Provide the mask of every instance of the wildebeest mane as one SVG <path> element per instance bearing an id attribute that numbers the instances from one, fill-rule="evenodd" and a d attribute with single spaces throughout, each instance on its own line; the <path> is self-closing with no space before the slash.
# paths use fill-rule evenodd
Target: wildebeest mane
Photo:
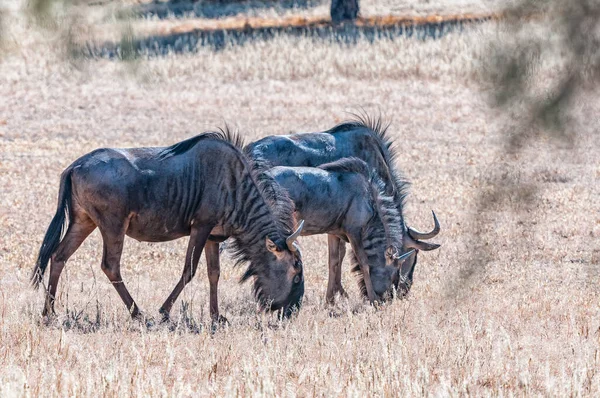
<path id="1" fill-rule="evenodd" d="M 341 172 L 360 173 L 367 179 L 370 190 L 370 196 L 376 212 L 376 217 L 380 218 L 384 228 L 387 240 L 391 244 L 401 247 L 402 243 L 402 216 L 398 211 L 393 197 L 386 194 L 386 187 L 385 183 L 380 177 L 376 170 L 369 169 L 368 164 L 361 159 L 353 157 L 348 157 L 329 163 L 318 166 L 321 169 L 332 172 Z"/>
<path id="2" fill-rule="evenodd" d="M 275 217 L 276 221 L 279 225 L 279 231 L 284 231 L 284 235 L 276 236 L 272 234 L 268 236 L 277 246 L 281 250 L 285 250 L 287 246 L 286 238 L 296 229 L 296 221 L 294 217 L 295 205 L 291 199 L 287 191 L 278 184 L 275 179 L 265 172 L 271 167 L 267 162 L 252 157 L 242 149 L 241 145 L 237 147 L 242 150 L 245 158 L 249 165 L 249 169 L 252 177 L 256 182 L 265 201 L 267 201 L 275 212 Z M 240 279 L 241 284 L 252 277 L 260 274 L 259 270 L 264 264 L 261 262 L 252 261 L 252 259 L 257 257 L 258 251 L 255 246 L 251 244 L 257 238 L 250 236 L 235 236 L 233 242 L 231 252 L 237 266 L 242 263 L 248 263 L 248 267 Z M 253 287 L 253 294 L 259 302 L 263 301 L 261 281 L 256 278 Z M 261 242 L 264 246 L 267 242 Z"/>
<path id="3" fill-rule="evenodd" d="M 351 267 L 352 265 L 351 272 L 355 275 L 359 289 L 362 295 L 366 297 L 367 295 L 366 282 L 365 284 L 364 276 L 357 258 L 353 251 L 351 251 L 350 255 Z"/>
<path id="4" fill-rule="evenodd" d="M 379 144 L 378 148 L 387 166 L 392 179 L 394 201 L 402 216 L 402 210 L 404 206 L 410 183 L 402 175 L 395 165 L 396 160 L 398 156 L 397 148 L 393 145 L 393 141 L 389 135 L 389 131 L 390 123 L 385 121 L 381 116 L 377 117 L 373 117 L 364 112 L 352 113 L 353 119 L 340 124 L 327 131 L 327 133 L 334 134 L 343 132 L 358 128 L 366 129 L 373 133 L 373 136 Z"/>
<path id="5" fill-rule="evenodd" d="M 383 255 L 389 244 L 401 249 L 403 233 L 402 216 L 399 211 L 393 196 L 386 193 L 386 185 L 377 171 L 368 167 L 367 163 L 361 159 L 351 157 L 318 166 L 318 168 L 332 172 L 345 172 L 360 173 L 365 177 L 369 190 L 369 199 L 375 211 L 373 217 L 369 220 L 363 233 L 363 243 L 368 254 Z M 366 295 L 366 287 L 360 266 L 353 252 L 351 259 L 353 266 L 352 270 L 358 277 L 358 284 L 362 292 Z"/>
<path id="6" fill-rule="evenodd" d="M 157 156 L 162 160 L 174 156 L 182 154 L 188 151 L 201 141 L 208 139 L 213 139 L 223 141 L 228 143 L 239 149 L 243 148 L 244 144 L 243 139 L 239 133 L 231 131 L 226 124 L 225 128 L 220 128 L 216 131 L 205 132 L 169 146 L 161 150 Z"/>
<path id="7" fill-rule="evenodd" d="M 285 250 L 287 246 L 286 238 L 295 230 L 296 221 L 294 217 L 295 205 L 286 190 L 281 187 L 272 177 L 261 171 L 266 171 L 255 165 L 249 157 L 248 160 L 251 165 L 251 174 L 257 183 L 263 197 L 270 205 L 274 209 L 275 215 L 275 220 L 279 225 L 279 231 L 284 231 L 283 235 L 279 234 L 277 235 L 271 234 L 267 235 L 277 246 L 281 250 Z M 257 246 L 250 244 L 257 240 L 255 236 L 249 235 L 240 235 L 234 237 L 231 250 L 231 254 L 235 261 L 235 266 L 245 263 L 249 263 L 239 282 L 243 283 L 253 276 L 260 275 L 259 269 L 265 265 L 259 261 L 251 261 L 259 256 Z M 262 290 L 261 281 L 256 278 L 253 287 L 253 294 L 258 301 L 264 304 L 266 302 Z M 265 247 L 266 242 L 258 242 Z"/>
<path id="8" fill-rule="evenodd" d="M 257 188 L 261 198 L 269 208 L 269 214 L 262 217 L 272 216 L 275 228 L 269 231 L 252 230 L 253 224 L 247 232 L 234 236 L 231 254 L 237 264 L 248 263 L 248 267 L 242 278 L 241 282 L 258 273 L 258 267 L 262 266 L 261 262 L 251 261 L 259 255 L 258 243 L 264 246 L 264 242 L 257 243 L 258 239 L 270 238 L 282 250 L 286 244 L 286 238 L 294 231 L 295 221 L 293 217 L 294 205 L 287 192 L 277 184 L 275 180 L 261 171 L 262 170 L 243 150 L 244 142 L 239 133 L 231 131 L 227 126 L 216 131 L 206 132 L 195 136 L 165 148 L 157 155 L 161 160 L 184 153 L 190 150 L 201 141 L 209 139 L 219 140 L 227 143 L 235 148 L 242 163 L 253 183 Z M 240 210 L 233 216 L 237 218 L 238 224 L 244 224 L 244 217 L 251 217 L 244 210 Z"/>
<path id="9" fill-rule="evenodd" d="M 354 157 L 347 157 L 349 158 L 344 158 L 328 163 L 317 166 L 317 168 L 327 171 L 334 172 L 344 172 L 359 173 L 369 177 L 370 172 L 367 164 L 361 159 Z"/>
<path id="10" fill-rule="evenodd" d="M 252 276 L 257 275 L 262 263 L 253 261 L 259 253 L 255 244 L 258 238 L 269 238 L 282 250 L 287 247 L 286 239 L 295 229 L 296 222 L 294 215 L 295 206 L 288 194 L 273 178 L 264 172 L 267 167 L 260 162 L 250 157 L 244 150 L 244 141 L 238 133 L 233 133 L 227 127 L 218 132 L 222 139 L 233 145 L 240 152 L 240 156 L 251 178 L 258 189 L 262 198 L 273 212 L 273 220 L 277 226 L 276 230 L 264 235 L 260 233 L 256 234 L 250 233 L 233 236 L 233 243 L 231 247 L 231 253 L 236 265 L 248 262 L 248 267 L 240 280 L 241 284 Z M 254 292 L 257 297 L 260 292 L 260 286 L 255 284 Z M 244 212 L 238 212 L 242 217 Z M 258 244 L 265 245 L 265 241 Z"/>
<path id="11" fill-rule="evenodd" d="M 252 161 L 248 159 L 250 167 L 251 175 L 258 187 L 264 200 L 274 211 L 274 217 L 275 221 L 278 225 L 278 230 L 281 234 L 268 234 L 267 236 L 282 250 L 287 247 L 286 238 L 291 235 L 295 228 L 295 223 L 294 214 L 295 206 L 288 194 L 273 178 L 252 168 Z M 244 282 L 251 276 L 256 274 L 256 267 L 262 265 L 251 262 L 254 253 L 253 246 L 249 244 L 254 240 L 252 236 L 239 235 L 234 237 L 231 254 L 236 261 L 236 265 L 246 262 L 249 262 L 248 268 L 239 282 Z"/>
<path id="12" fill-rule="evenodd" d="M 391 245 L 399 249 L 402 247 L 403 232 L 402 215 L 399 211 L 393 196 L 386 194 L 386 187 L 384 182 L 375 170 L 369 170 L 369 180 L 371 191 L 371 199 L 375 209 L 375 214 L 368 223 L 364 232 L 363 239 L 368 239 L 372 242 L 376 240 L 380 241 L 385 237 L 385 247 L 379 246 L 378 254 L 383 255 L 387 247 Z M 362 270 L 353 251 L 351 255 L 352 272 L 356 274 L 361 292 L 366 295 L 366 286 L 364 280 Z M 366 244 L 365 247 L 371 246 Z"/>
<path id="13" fill-rule="evenodd" d="M 393 144 L 388 131 L 390 123 L 386 122 L 380 117 L 371 117 L 365 112 L 360 112 L 352 115 L 354 119 L 343 123 L 333 128 L 330 133 L 334 134 L 337 132 L 346 131 L 355 128 L 365 128 L 371 131 L 379 144 L 378 146 L 380 153 L 388 167 L 388 170 L 394 190 L 392 199 L 395 204 L 400 220 L 400 227 L 402 230 L 397 232 L 401 242 L 405 227 L 403 215 L 403 211 L 410 183 L 405 179 L 395 165 L 398 154 L 397 148 Z M 366 295 L 366 287 L 360 266 L 353 252 L 351 255 L 352 270 L 357 277 L 359 288 L 362 294 Z M 387 194 L 379 197 L 382 198 L 390 198 Z"/>

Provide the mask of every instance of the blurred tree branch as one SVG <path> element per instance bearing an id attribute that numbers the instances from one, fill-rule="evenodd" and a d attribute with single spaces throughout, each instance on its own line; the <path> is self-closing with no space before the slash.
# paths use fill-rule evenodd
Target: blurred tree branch
<path id="1" fill-rule="evenodd" d="M 494 244 L 493 215 L 504 209 L 518 214 L 521 224 L 530 224 L 529 214 L 535 211 L 535 202 L 539 187 L 535 180 L 520 175 L 524 163 L 519 154 L 536 142 L 548 138 L 572 144 L 582 132 L 578 130 L 576 120 L 572 115 L 576 102 L 586 90 L 597 87 L 600 82 L 600 0 L 522 0 L 505 12 L 496 40 L 490 43 L 490 52 L 484 67 L 486 79 L 493 106 L 503 111 L 510 121 L 504 132 L 506 147 L 490 160 L 490 170 L 483 172 L 489 188 L 482 190 L 474 210 L 475 238 L 468 258 L 458 275 L 458 284 L 450 283 L 448 293 L 454 297 L 474 276 L 485 272 L 488 264 L 495 256 L 497 249 Z M 529 250 L 529 246 L 521 244 L 532 239 L 533 235 L 524 238 L 515 236 L 513 251 Z M 535 229 L 527 228 L 525 233 L 532 234 Z M 553 151 L 552 147 L 546 146 L 546 150 Z"/>
<path id="2" fill-rule="evenodd" d="M 520 108 L 521 119 L 508 136 L 508 146 L 511 151 L 521 149 L 530 139 L 544 135 L 564 140 L 575 138 L 569 131 L 571 126 L 568 114 L 574 98 L 583 90 L 598 85 L 600 78 L 600 58 L 598 33 L 600 29 L 600 3 L 596 0 L 554 0 L 548 1 L 524 0 L 507 11 L 505 23 L 508 31 L 512 33 L 513 40 L 493 45 L 490 58 L 489 77 L 493 87 L 493 101 L 495 106 L 502 109 Z M 546 78 L 542 83 L 543 89 L 540 94 L 539 80 L 536 82 L 537 75 L 543 72 L 553 57 L 560 57 L 560 69 L 550 78 Z M 542 31 L 537 34 L 530 34 L 531 22 L 537 19 L 543 20 Z"/>

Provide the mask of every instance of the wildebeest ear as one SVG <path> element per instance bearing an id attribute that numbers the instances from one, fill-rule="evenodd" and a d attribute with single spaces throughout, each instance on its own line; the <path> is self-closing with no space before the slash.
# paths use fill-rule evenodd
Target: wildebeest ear
<path id="1" fill-rule="evenodd" d="M 269 251 L 274 253 L 279 251 L 278 247 L 277 246 L 271 239 L 267 237 L 266 240 L 266 246 Z"/>
<path id="2" fill-rule="evenodd" d="M 399 256 L 399 250 L 396 246 L 392 245 L 391 245 L 387 247 L 385 254 L 386 260 L 386 264 L 389 265 Z"/>

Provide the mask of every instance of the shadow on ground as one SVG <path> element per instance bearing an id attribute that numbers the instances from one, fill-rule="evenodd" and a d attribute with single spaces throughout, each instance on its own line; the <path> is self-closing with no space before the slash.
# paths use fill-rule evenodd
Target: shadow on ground
<path id="1" fill-rule="evenodd" d="M 186 32 L 137 38 L 127 42 L 127 49 L 122 43 L 107 42 L 96 46 L 88 45 L 84 48 L 80 48 L 77 54 L 85 57 L 126 58 L 123 50 L 132 52 L 136 55 L 157 56 L 163 56 L 172 53 L 194 52 L 201 47 L 207 47 L 217 51 L 232 46 L 236 46 L 259 40 L 266 41 L 281 36 L 304 37 L 346 45 L 353 45 L 361 41 L 372 43 L 382 39 L 391 40 L 402 37 L 408 37 L 422 40 L 431 39 L 437 39 L 454 32 L 460 32 L 469 26 L 487 21 L 488 17 L 476 18 L 407 25 L 369 26 L 352 24 L 352 23 L 337 25 L 326 24 L 318 26 L 284 26 L 234 29 L 206 30 L 199 29 Z"/>
<path id="2" fill-rule="evenodd" d="M 171 0 L 166 2 L 155 2 L 141 5 L 134 7 L 130 10 L 133 14 L 142 17 L 155 17 L 162 19 L 169 17 L 181 18 L 182 17 L 193 17 L 218 18 L 236 16 L 249 13 L 254 10 L 267 10 L 272 9 L 277 10 L 300 9 L 306 9 L 314 7 L 322 3 L 322 0 L 240 0 L 200 0 L 195 2 L 182 0 Z"/>

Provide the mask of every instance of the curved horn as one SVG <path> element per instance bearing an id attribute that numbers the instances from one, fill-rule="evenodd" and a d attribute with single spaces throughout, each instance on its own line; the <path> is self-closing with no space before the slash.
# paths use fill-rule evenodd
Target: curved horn
<path id="1" fill-rule="evenodd" d="M 286 243 L 289 250 L 293 252 L 297 251 L 296 250 L 296 247 L 294 245 L 295 240 L 300 236 L 304 225 L 304 220 L 301 220 L 298 227 L 295 232 L 294 232 L 286 239 Z"/>
<path id="2" fill-rule="evenodd" d="M 405 237 L 405 241 L 404 246 L 408 248 L 411 248 L 424 251 L 429 251 L 434 250 L 440 247 L 440 245 L 438 244 L 434 244 L 426 242 L 418 241 L 414 239 L 409 235 L 408 235 L 406 236 Z"/>
<path id="3" fill-rule="evenodd" d="M 408 233 L 412 238 L 416 240 L 423 239 L 429 239 L 435 237 L 440 231 L 440 225 L 434 211 L 432 209 L 432 212 L 434 220 L 434 229 L 431 231 L 427 233 L 420 232 L 410 227 L 408 227 Z"/>

